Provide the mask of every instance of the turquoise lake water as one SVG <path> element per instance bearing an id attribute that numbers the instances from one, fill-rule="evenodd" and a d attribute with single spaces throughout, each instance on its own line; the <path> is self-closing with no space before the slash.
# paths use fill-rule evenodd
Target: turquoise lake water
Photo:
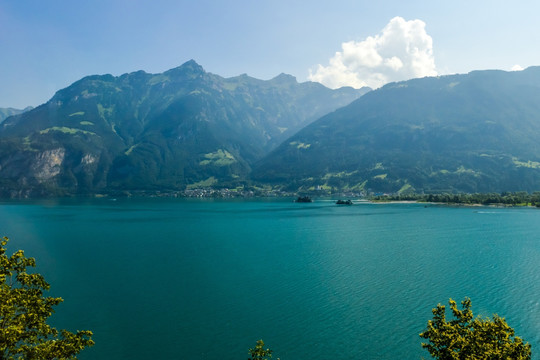
<path id="1" fill-rule="evenodd" d="M 51 294 L 65 298 L 53 319 L 58 328 L 93 330 L 96 346 L 81 353 L 80 359 L 247 359 L 247 351 L 261 337 L 281 360 L 380 359 L 429 359 L 418 335 L 432 316 L 431 309 L 439 303 L 471 297 L 474 314 L 504 316 L 516 333 L 533 345 L 533 359 L 540 360 L 540 210 L 525 208 L 464 208 L 410 204 L 356 204 L 352 206 L 338 206 L 329 200 L 300 205 L 287 200 L 230 201 L 171 199 L 72 199 L 66 200 L 0 203 L 0 236 L 10 236 L 9 250 L 24 249 L 27 256 L 37 257 L 37 268 L 52 286 Z"/>

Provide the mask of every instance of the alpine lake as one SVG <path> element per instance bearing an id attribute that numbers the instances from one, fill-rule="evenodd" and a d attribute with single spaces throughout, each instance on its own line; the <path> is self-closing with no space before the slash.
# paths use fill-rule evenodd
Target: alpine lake
<path id="1" fill-rule="evenodd" d="M 93 331 L 96 345 L 83 351 L 79 358 L 84 360 L 119 359 L 248 359 L 248 350 L 261 338 L 274 352 L 273 358 L 317 360 L 344 359 L 430 359 L 418 334 L 424 330 L 435 305 L 471 297 L 474 315 L 490 316 L 494 313 L 503 316 L 520 337 L 532 344 L 533 359 L 540 360 L 540 208 L 451 207 L 428 204 L 355 202 L 353 206 L 336 205 L 334 201 L 317 200 L 312 203 L 295 203 L 290 199 L 225 200 L 156 198 L 100 199 L 79 198 L 35 201 L 4 201 L 0 203 L 0 236 L 9 236 L 8 253 L 24 248 L 26 256 L 36 257 L 37 269 L 51 285 L 50 295 L 64 298 L 51 319 L 52 324 L 60 329 Z"/>

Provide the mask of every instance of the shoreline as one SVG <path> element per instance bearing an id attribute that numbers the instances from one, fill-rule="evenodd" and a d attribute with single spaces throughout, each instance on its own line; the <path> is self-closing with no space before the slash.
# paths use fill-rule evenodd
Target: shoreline
<path id="1" fill-rule="evenodd" d="M 260 201 L 266 199 L 269 201 L 285 201 L 289 200 L 293 203 L 297 195 L 293 194 L 281 194 L 241 196 L 184 196 L 172 195 L 168 193 L 151 194 L 147 193 L 131 193 L 128 195 L 121 193 L 119 197 L 114 194 L 91 194 L 62 196 L 40 197 L 6 198 L 0 198 L 0 203 L 6 204 L 12 202 L 56 201 L 81 199 L 85 199 L 89 200 L 93 199 L 100 200 L 117 201 L 123 199 L 138 199 L 153 198 L 195 200 L 208 201 L 212 200 L 229 201 L 238 201 L 245 200 Z M 521 208 L 540 209 L 540 206 L 531 205 L 530 203 L 524 204 L 515 204 L 493 203 L 488 204 L 474 203 L 438 202 L 430 202 L 414 200 L 389 200 L 358 198 L 349 198 L 341 196 L 322 196 L 318 198 L 313 198 L 313 203 L 320 202 L 328 202 L 335 204 L 337 200 L 344 199 L 351 200 L 353 205 L 369 204 L 378 205 L 402 205 L 413 204 L 424 205 L 424 207 L 489 208 Z"/>
<path id="2" fill-rule="evenodd" d="M 406 200 L 402 201 L 392 200 L 389 201 L 379 200 L 372 201 L 368 200 L 370 203 L 377 204 L 422 204 L 438 206 L 468 207 L 480 207 L 503 208 L 538 208 L 540 207 L 528 204 L 509 204 L 499 203 L 495 204 L 467 203 L 438 202 L 427 202 L 412 200 Z"/>
<path id="3" fill-rule="evenodd" d="M 516 207 L 535 207 L 540 208 L 540 191 L 530 194 L 526 192 L 500 193 L 450 194 L 445 193 L 437 194 L 382 195 L 370 196 L 363 193 L 352 192 L 318 193 L 295 191 L 286 191 L 278 189 L 243 187 L 238 188 L 202 188 L 179 190 L 168 189 L 164 190 L 114 190 L 97 193 L 37 193 L 22 193 L 0 194 L 0 201 L 19 200 L 36 200 L 77 198 L 100 199 L 145 198 L 225 199 L 288 199 L 307 196 L 315 200 L 335 201 L 340 200 L 351 200 L 357 203 L 369 202 L 375 204 L 424 204 L 428 206 L 485 207 L 501 208 Z"/>

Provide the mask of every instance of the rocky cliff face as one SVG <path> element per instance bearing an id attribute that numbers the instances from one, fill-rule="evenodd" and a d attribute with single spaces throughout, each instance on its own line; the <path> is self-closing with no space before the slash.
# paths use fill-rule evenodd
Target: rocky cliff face
<path id="1" fill-rule="evenodd" d="M 26 197 L 43 194 L 46 189 L 57 185 L 55 178 L 60 174 L 66 153 L 65 148 L 58 148 L 54 149 L 41 151 L 14 151 L 0 158 L 0 171 L 1 177 L 0 181 L 1 187 L 0 195 L 6 197 Z"/>
<path id="2" fill-rule="evenodd" d="M 31 169 L 31 173 L 36 180 L 41 183 L 45 181 L 49 180 L 60 174 L 63 161 L 64 161 L 65 155 L 66 152 L 64 148 L 56 148 L 58 149 L 47 150 L 36 154 L 30 167 Z"/>
<path id="3" fill-rule="evenodd" d="M 84 189 L 88 189 L 94 186 L 95 181 L 103 183 L 104 174 L 98 172 L 98 166 L 100 162 L 100 156 L 91 153 L 77 155 L 71 150 L 61 147 L 47 150 L 21 150 L 13 151 L 0 159 L 0 197 L 24 197 L 58 195 L 75 194 L 80 188 L 84 194 Z"/>

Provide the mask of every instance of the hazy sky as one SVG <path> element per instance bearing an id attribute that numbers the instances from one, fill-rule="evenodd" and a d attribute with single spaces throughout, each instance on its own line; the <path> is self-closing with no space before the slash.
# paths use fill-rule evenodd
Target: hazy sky
<path id="1" fill-rule="evenodd" d="M 90 1 L 64 0 L 0 0 L 0 107 L 22 107 L 44 103 L 58 90 L 87 75 L 108 73 L 117 75 L 138 70 L 156 73 L 178 66 L 193 58 L 208 71 L 226 77 L 234 76 L 244 73 L 260 79 L 269 79 L 283 72 L 296 76 L 299 81 L 320 81 L 329 86 L 379 86 L 387 82 L 428 75 L 462 73 L 483 69 L 497 69 L 510 70 L 517 65 L 524 67 L 540 64 L 540 1 L 459 0 L 449 1 L 393 1 L 352 1 L 213 0 L 94 0 Z"/>

